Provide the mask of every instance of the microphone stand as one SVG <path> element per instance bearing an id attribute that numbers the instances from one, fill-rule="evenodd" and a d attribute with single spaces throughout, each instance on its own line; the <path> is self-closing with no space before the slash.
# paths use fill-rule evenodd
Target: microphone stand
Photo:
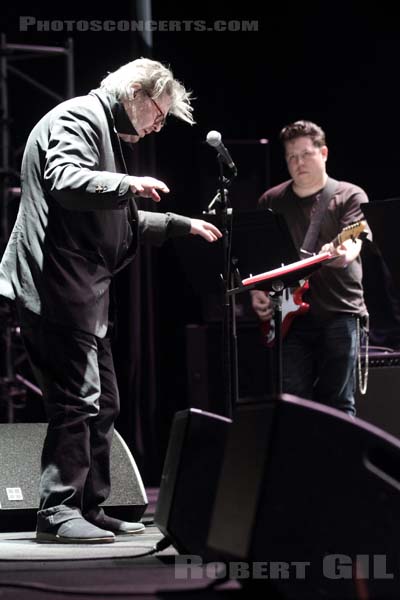
<path id="1" fill-rule="evenodd" d="M 228 205 L 228 188 L 231 183 L 231 179 L 227 179 L 224 175 L 223 168 L 223 163 L 218 153 L 219 175 L 219 203 L 217 204 L 221 219 L 221 228 L 223 236 L 222 240 L 223 244 L 223 272 L 222 276 L 223 284 L 223 316 L 222 337 L 223 359 L 223 379 L 225 383 L 225 417 L 232 418 L 233 406 L 237 403 L 238 397 L 238 367 L 237 346 L 235 298 L 228 293 L 232 286 L 231 249 L 231 228 L 228 222 L 228 216 L 229 212 Z"/>

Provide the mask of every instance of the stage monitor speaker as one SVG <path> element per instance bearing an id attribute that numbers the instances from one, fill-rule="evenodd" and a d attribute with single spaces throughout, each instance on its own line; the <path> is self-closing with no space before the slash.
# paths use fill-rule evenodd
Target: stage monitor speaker
<path id="1" fill-rule="evenodd" d="M 30 531 L 36 528 L 36 515 L 39 501 L 38 494 L 42 448 L 47 428 L 47 423 L 9 423 L 0 425 L 0 531 Z M 111 495 L 104 504 L 107 514 L 126 520 L 135 521 L 139 520 L 147 507 L 147 496 L 136 464 L 128 447 L 118 432 L 114 431 L 111 454 Z"/>
<path id="2" fill-rule="evenodd" d="M 204 555 L 210 520 L 214 502 L 227 433 L 231 420 L 222 416 L 192 408 L 176 413 L 173 422 L 163 469 L 158 499 L 155 514 L 155 523 L 164 535 L 168 537 L 178 551 L 184 554 Z"/>
<path id="3" fill-rule="evenodd" d="M 369 366 L 367 390 L 365 396 L 358 391 L 356 397 L 357 416 L 364 420 L 369 422 L 397 437 L 400 438 L 400 352 L 390 352 L 386 353 L 370 352 L 369 357 Z"/>
<path id="4" fill-rule="evenodd" d="M 400 536 L 400 442 L 360 419 L 351 418 L 337 410 L 291 396 L 285 395 L 258 402 L 238 405 L 228 436 L 207 543 L 220 559 L 247 561 L 247 575 L 256 583 L 264 575 L 280 594 L 290 593 L 288 597 L 302 597 L 303 592 L 310 597 L 321 597 L 315 594 L 339 593 L 335 597 L 383 597 L 395 589 L 399 591 L 398 547 Z M 250 569 L 261 564 L 265 566 L 255 574 Z M 363 596 L 360 590 L 363 585 L 368 594 Z M 385 575 L 394 573 L 394 579 Z"/>

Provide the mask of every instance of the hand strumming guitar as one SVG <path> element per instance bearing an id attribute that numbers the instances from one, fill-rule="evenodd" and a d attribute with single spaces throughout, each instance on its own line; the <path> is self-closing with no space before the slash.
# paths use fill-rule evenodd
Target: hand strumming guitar
<path id="1" fill-rule="evenodd" d="M 261 290 L 252 290 L 250 291 L 252 302 L 252 307 L 261 321 L 267 321 L 271 319 L 273 315 L 273 310 L 272 301 L 268 294 Z"/>

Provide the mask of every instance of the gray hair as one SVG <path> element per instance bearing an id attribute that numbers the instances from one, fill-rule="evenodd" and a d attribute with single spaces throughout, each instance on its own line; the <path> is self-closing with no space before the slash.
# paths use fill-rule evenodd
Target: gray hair
<path id="1" fill-rule="evenodd" d="M 160 62 L 147 59 L 142 57 L 126 64 L 122 66 L 114 72 L 108 74 L 101 82 L 100 87 L 106 91 L 112 93 L 121 101 L 131 101 L 133 98 L 133 93 L 132 84 L 137 83 L 153 98 L 157 98 L 163 94 L 165 94 L 171 98 L 171 104 L 170 113 L 192 125 L 195 123 L 192 114 L 193 108 L 191 105 L 191 92 L 186 90 L 182 83 L 175 79 L 171 70 Z"/>

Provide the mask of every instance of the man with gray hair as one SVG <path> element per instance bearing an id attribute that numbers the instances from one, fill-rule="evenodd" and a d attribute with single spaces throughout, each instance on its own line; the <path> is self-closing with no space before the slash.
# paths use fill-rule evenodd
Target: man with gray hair
<path id="1" fill-rule="evenodd" d="M 148 197 L 160 201 L 159 192 L 169 193 L 166 183 L 151 176 L 128 175 L 120 139 L 133 143 L 147 135 L 161 130 L 169 113 L 193 125 L 190 94 L 165 66 L 158 62 L 142 58 L 127 64 L 105 78 L 100 88 L 56 106 L 38 122 L 28 138 L 22 164 L 22 189 L 19 213 L 0 266 L 0 295 L 16 302 L 23 338 L 34 372 L 43 392 L 44 404 L 49 424 L 43 450 L 37 532 L 37 541 L 65 543 L 88 543 L 113 542 L 116 535 L 141 533 L 145 529 L 141 523 L 130 523 L 107 516 L 101 506 L 110 493 L 110 451 L 114 422 L 119 410 L 119 398 L 109 336 L 109 287 L 115 274 L 133 259 L 140 241 L 159 244 L 169 237 L 191 234 L 201 236 L 211 243 L 222 235 L 211 223 L 170 213 L 163 214 L 138 210 L 133 196 Z"/>

